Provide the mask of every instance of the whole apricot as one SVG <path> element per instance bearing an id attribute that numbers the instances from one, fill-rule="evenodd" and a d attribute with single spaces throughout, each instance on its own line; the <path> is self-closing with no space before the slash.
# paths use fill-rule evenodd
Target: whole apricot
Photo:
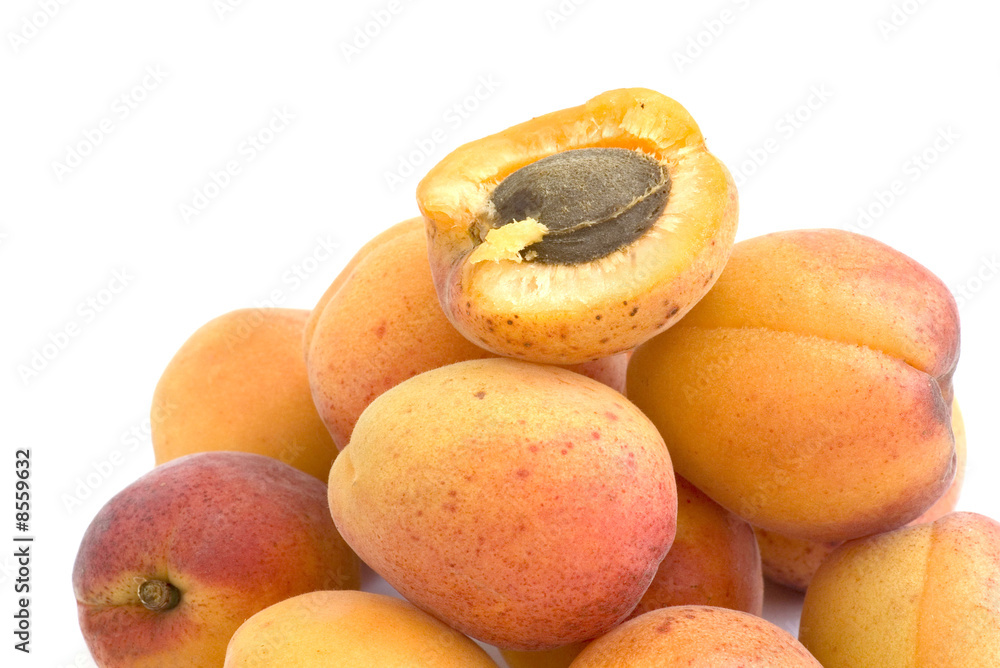
<path id="1" fill-rule="evenodd" d="M 669 454 L 651 422 L 622 395 L 593 380 L 565 370 L 506 359 L 465 361 L 425 372 L 385 392 L 365 410 L 330 473 L 329 500 L 333 517 L 343 536 L 364 561 L 410 601 L 468 635 L 504 649 L 548 649 L 595 637 L 624 620 L 640 600 L 674 538 L 678 499 Z"/>
<path id="2" fill-rule="evenodd" d="M 823 560 L 842 542 L 820 542 L 787 537 L 773 532 L 754 528 L 759 545 L 764 573 L 771 580 L 787 587 L 804 592 Z M 957 473 L 950 487 L 931 507 L 908 525 L 930 523 L 955 510 L 963 483 L 967 457 L 967 448 L 965 426 L 957 400 L 952 401 L 952 430 L 954 435 L 957 457 Z"/>
<path id="3" fill-rule="evenodd" d="M 694 668 L 717 668 L 724 666 L 747 668 L 820 668 L 820 663 L 790 634 L 760 617 L 742 612 L 706 606 L 677 606 L 651 611 L 629 621 L 589 644 L 570 665 L 570 668 L 670 668 L 677 666 L 688 666 Z"/>
<path id="4" fill-rule="evenodd" d="M 956 302 L 942 281 L 912 259 L 876 240 L 839 230 L 798 230 L 761 236 L 736 245 L 722 278 L 681 322 L 637 349 L 629 365 L 628 394 L 658 427 L 668 445 L 678 472 L 717 502 L 758 527 L 791 537 L 820 541 L 840 541 L 902 526 L 927 510 L 951 485 L 957 466 L 951 423 L 952 375 L 958 360 L 959 328 Z"/>
<path id="5" fill-rule="evenodd" d="M 339 535 L 326 510 L 326 486 L 314 478 L 273 458 L 242 452 L 210 452 L 187 455 L 157 467 L 118 493 L 99 511 L 83 537 L 72 573 L 81 629 L 97 665 L 107 668 L 181 666 L 193 668 L 215 668 L 221 666 L 230 637 L 247 617 L 285 598 L 320 589 L 357 588 L 360 584 L 358 559 Z"/>
<path id="6" fill-rule="evenodd" d="M 678 475 L 676 479 L 678 499 L 677 525 L 675 539 L 649 587 L 629 617 L 631 619 L 650 611 L 671 606 L 699 605 L 729 608 L 761 616 L 764 590 L 760 555 L 752 528 L 744 521 L 722 508 Z M 501 652 L 510 668 L 567 668 L 588 643 L 581 642 L 546 651 L 527 651 L 505 650 Z"/>

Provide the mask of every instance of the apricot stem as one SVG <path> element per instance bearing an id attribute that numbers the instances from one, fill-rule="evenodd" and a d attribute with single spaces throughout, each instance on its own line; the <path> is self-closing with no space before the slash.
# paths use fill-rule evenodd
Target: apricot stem
<path id="1" fill-rule="evenodd" d="M 156 579 L 143 581 L 138 588 L 138 596 L 141 603 L 149 610 L 156 612 L 160 612 L 172 609 L 180 603 L 180 593 L 178 589 L 168 582 Z"/>

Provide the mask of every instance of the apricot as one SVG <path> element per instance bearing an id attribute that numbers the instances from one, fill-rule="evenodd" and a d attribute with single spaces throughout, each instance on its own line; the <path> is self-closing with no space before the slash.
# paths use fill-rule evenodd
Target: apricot
<path id="1" fill-rule="evenodd" d="M 760 616 L 762 612 L 764 587 L 760 555 L 752 527 L 711 500 L 679 475 L 676 479 L 678 500 L 676 535 L 670 550 L 659 566 L 652 582 L 629 619 L 659 608 L 683 605 L 705 605 L 733 609 Z M 500 652 L 511 668 L 567 668 L 587 643 L 576 643 L 554 650 L 530 652 L 506 650 Z"/>
<path id="2" fill-rule="evenodd" d="M 873 239 L 837 230 L 802 230 L 765 235 L 736 244 L 723 276 L 682 322 L 637 349 L 629 366 L 628 394 L 658 427 L 669 447 L 678 472 L 720 504 L 756 526 L 791 537 L 833 542 L 896 528 L 918 517 L 946 491 L 956 472 L 956 456 L 950 424 L 951 379 L 958 358 L 959 332 L 957 306 L 945 284 L 914 260 Z"/>
<path id="3" fill-rule="evenodd" d="M 157 465 L 191 453 L 213 451 L 242 451 L 274 457 L 325 482 L 337 450 L 313 403 L 300 345 L 309 311 L 277 308 L 259 308 L 233 311 L 214 319 L 197 330 L 180 348 L 165 369 L 155 389 L 151 414 L 151 436 Z"/>
<path id="4" fill-rule="evenodd" d="M 364 246 L 339 275 L 312 312 L 305 333 L 306 361 L 314 403 L 338 448 L 345 447 L 359 415 L 377 396 L 404 380 L 425 371 L 461 361 L 496 356 L 463 337 L 447 319 L 438 301 L 427 259 L 427 241 L 422 219 L 414 218 L 391 227 Z M 621 392 L 625 390 L 626 353 L 569 367 L 575 371 L 593 377 Z"/>
<path id="5" fill-rule="evenodd" d="M 386 242 L 396 237 L 422 227 L 421 218 L 414 218 L 394 225 L 380 233 L 363 245 L 345 266 L 324 293 L 310 313 L 305 326 L 303 340 L 307 358 L 313 334 L 319 319 L 326 305 L 352 273 L 354 268 L 363 259 L 374 249 Z"/>
<path id="6" fill-rule="evenodd" d="M 497 668 L 495 662 L 474 642 L 403 600 L 372 593 L 353 591 L 317 591 L 286 599 L 259 612 L 243 623 L 232 637 L 225 658 L 225 668 L 265 667 L 332 668 L 356 668 L 366 666 L 382 668 Z"/>
<path id="7" fill-rule="evenodd" d="M 975 668 L 1000 665 L 1000 522 L 974 513 L 952 513 L 934 522 L 850 541 L 837 548 L 820 566 L 806 591 L 800 626 L 800 639 L 826 668 L 873 666 L 917 668 Z"/>
<path id="8" fill-rule="evenodd" d="M 417 202 L 427 223 L 430 263 L 439 299 L 448 318 L 462 334 L 479 345 L 503 355 L 552 364 L 576 363 L 626 351 L 676 323 L 710 287 L 723 268 L 734 240 L 738 213 L 736 189 L 728 170 L 706 149 L 700 129 L 687 111 L 675 101 L 652 90 L 635 88 L 608 91 L 577 107 L 547 114 L 458 148 L 430 170 L 417 189 Z"/>
<path id="9" fill-rule="evenodd" d="M 705 606 L 678 606 L 652 611 L 630 620 L 588 645 L 571 664 L 570 668 L 670 668 L 683 665 L 695 668 L 717 668 L 721 666 L 739 666 L 743 668 L 820 668 L 820 663 L 790 634 L 760 617 L 743 612 Z"/>
<path id="10" fill-rule="evenodd" d="M 210 452 L 187 455 L 157 467 L 118 493 L 99 511 L 83 537 L 72 572 L 81 630 L 98 666 L 128 668 L 174 666 L 214 668 L 222 664 L 229 638 L 246 618 L 283 599 L 314 590 L 359 587 L 359 561 L 339 535 L 327 511 L 326 486 L 314 478 L 270 457 L 240 452 Z"/>
<path id="11" fill-rule="evenodd" d="M 403 382 L 381 395 L 362 413 L 350 441 L 331 468 L 329 502 L 338 529 L 363 560 L 410 601 L 467 635 L 505 649 L 548 649 L 595 637 L 627 618 L 651 582 L 674 537 L 677 507 L 674 475 L 666 447 L 650 421 L 623 396 L 604 385 L 573 372 L 507 359 L 470 360 L 435 369 Z"/>
<path id="12" fill-rule="evenodd" d="M 663 607 L 683 605 L 702 605 L 732 609 L 758 615 L 762 614 L 764 586 L 760 552 L 751 525 L 717 504 L 682 477 L 677 476 L 678 511 L 676 536 L 671 548 L 657 570 L 656 576 L 630 617 Z"/>
<path id="13" fill-rule="evenodd" d="M 791 538 L 761 529 L 754 528 L 760 549 L 764 574 L 773 581 L 793 589 L 804 591 L 821 563 L 842 542 L 820 542 Z M 952 430 L 954 435 L 957 455 L 957 473 L 950 487 L 931 507 L 908 525 L 930 523 L 953 511 L 957 504 L 963 482 L 967 458 L 966 434 L 961 412 L 956 399 L 952 402 Z"/>

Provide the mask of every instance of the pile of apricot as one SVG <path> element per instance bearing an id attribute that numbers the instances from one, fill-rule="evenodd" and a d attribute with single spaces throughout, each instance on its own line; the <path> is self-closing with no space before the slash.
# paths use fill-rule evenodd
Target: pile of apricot
<path id="1" fill-rule="evenodd" d="M 652 90 L 622 88 L 460 147 L 432 168 L 416 189 L 421 216 L 390 227 L 357 252 L 311 312 L 275 309 L 233 312 L 206 325 L 183 345 L 157 385 L 153 430 L 157 463 L 214 449 L 268 455 L 328 483 L 328 507 L 340 538 L 407 601 L 345 589 L 300 594 L 259 610 L 228 639 L 225 666 L 495 666 L 474 640 L 499 647 L 511 668 L 646 666 L 1000 666 L 1000 523 L 975 513 L 954 513 L 965 463 L 965 436 L 951 381 L 960 353 L 957 303 L 941 280 L 914 260 L 871 238 L 836 230 L 810 228 L 735 241 L 739 205 L 733 180 L 683 106 Z M 799 639 L 761 618 L 765 574 L 779 583 L 806 591 Z"/>

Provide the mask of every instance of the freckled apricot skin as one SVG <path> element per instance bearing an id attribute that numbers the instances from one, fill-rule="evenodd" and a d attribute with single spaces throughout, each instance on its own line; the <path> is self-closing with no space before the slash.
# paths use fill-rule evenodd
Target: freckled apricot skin
<path id="1" fill-rule="evenodd" d="M 844 668 L 864 665 L 891 668 L 969 668 L 1000 665 L 1000 522 L 976 513 L 956 512 L 945 516 L 932 523 L 906 527 L 894 531 L 847 542 L 836 549 L 819 568 L 806 591 L 800 626 L 800 639 L 827 668 Z"/>
<path id="2" fill-rule="evenodd" d="M 437 299 L 427 258 L 427 242 L 422 219 L 416 218 L 394 225 L 365 245 L 343 270 L 314 308 L 307 322 L 304 336 L 306 364 L 313 401 L 338 450 L 346 446 L 359 415 L 375 398 L 398 383 L 425 371 L 461 361 L 496 356 L 463 337 L 447 319 Z M 625 392 L 626 353 L 570 366 L 572 370 L 601 381 L 620 392 Z"/>
<path id="3" fill-rule="evenodd" d="M 633 88 L 608 91 L 579 106 L 546 114 L 458 148 L 430 170 L 417 187 L 417 203 L 427 223 L 430 262 L 438 295 L 447 316 L 461 333 L 481 346 L 502 355 L 549 364 L 569 364 L 611 355 L 630 349 L 679 321 L 720 275 L 734 241 L 738 215 L 736 186 L 726 167 L 706 149 L 701 131 L 689 113 L 678 102 L 649 89 Z M 499 182 L 522 167 L 565 150 L 604 147 L 640 150 L 667 166 L 672 186 L 665 209 L 641 239 L 597 260 L 575 265 L 555 265 L 506 259 L 477 262 L 469 260 L 478 243 L 469 232 L 486 209 L 488 198 Z"/>
<path id="4" fill-rule="evenodd" d="M 676 480 L 678 499 L 677 527 L 675 539 L 667 555 L 661 563 L 653 580 L 629 619 L 660 608 L 684 605 L 699 605 L 729 608 L 760 616 L 762 612 L 764 587 L 760 555 L 752 528 L 744 521 L 722 508 L 678 475 Z M 554 650 L 535 652 L 502 651 L 510 668 L 567 668 L 588 643 L 574 643 Z"/>
<path id="5" fill-rule="evenodd" d="M 946 286 L 928 270 L 901 253 L 873 239 L 838 230 L 799 230 L 766 235 L 737 243 L 721 279 L 681 322 L 638 348 L 630 361 L 627 393 L 657 426 L 671 450 L 677 471 L 721 505 L 759 527 L 794 538 L 835 542 L 896 528 L 918 517 L 947 490 L 958 467 L 951 427 L 952 375 L 958 360 L 959 334 L 957 306 Z"/>
<path id="6" fill-rule="evenodd" d="M 595 381 L 565 370 L 506 359 L 466 361 L 421 374 L 380 395 L 362 415 L 347 446 L 331 470 L 329 499 L 332 516 L 345 539 L 369 565 L 412 602 L 470 636 L 505 649 L 549 649 L 597 636 L 626 618 L 643 595 L 675 536 L 677 490 L 668 452 L 651 422 L 620 394 Z"/>
<path id="7" fill-rule="evenodd" d="M 840 542 L 820 542 L 791 538 L 755 527 L 765 575 L 771 580 L 784 586 L 804 592 L 816 571 L 825 558 L 836 549 Z M 950 487 L 931 507 L 908 525 L 930 523 L 955 510 L 963 483 L 967 458 L 967 447 L 964 423 L 957 400 L 952 401 L 952 429 L 955 439 L 958 471 Z"/>
<path id="8" fill-rule="evenodd" d="M 658 568 L 657 574 L 630 618 L 658 608 L 681 605 L 704 605 L 737 610 L 760 616 L 762 612 L 764 588 L 760 554 L 752 526 L 717 504 L 686 480 L 677 476 L 678 508 L 677 532 L 671 549 Z"/>
<path id="9" fill-rule="evenodd" d="M 241 452 L 209 452 L 187 455 L 157 467 L 116 495 L 100 510 L 83 537 L 74 566 L 72 578 L 81 629 L 97 665 L 108 668 L 180 666 L 211 668 L 221 667 L 229 639 L 241 622 L 258 611 L 290 596 L 321 589 L 356 588 L 360 586 L 359 561 L 338 534 L 326 511 L 326 486 L 314 478 L 270 457 Z M 155 613 L 145 608 L 138 598 L 138 584 L 152 578 L 169 582 L 180 591 L 180 603 L 171 609 Z"/>
<path id="10" fill-rule="evenodd" d="M 782 629 L 759 617 L 742 612 L 706 606 L 676 606 L 652 611 L 628 621 L 592 643 L 570 664 L 570 668 L 672 668 L 677 665 L 695 668 L 717 668 L 721 666 L 738 666 L 742 668 L 821 668 L 820 663 L 792 636 Z"/>

